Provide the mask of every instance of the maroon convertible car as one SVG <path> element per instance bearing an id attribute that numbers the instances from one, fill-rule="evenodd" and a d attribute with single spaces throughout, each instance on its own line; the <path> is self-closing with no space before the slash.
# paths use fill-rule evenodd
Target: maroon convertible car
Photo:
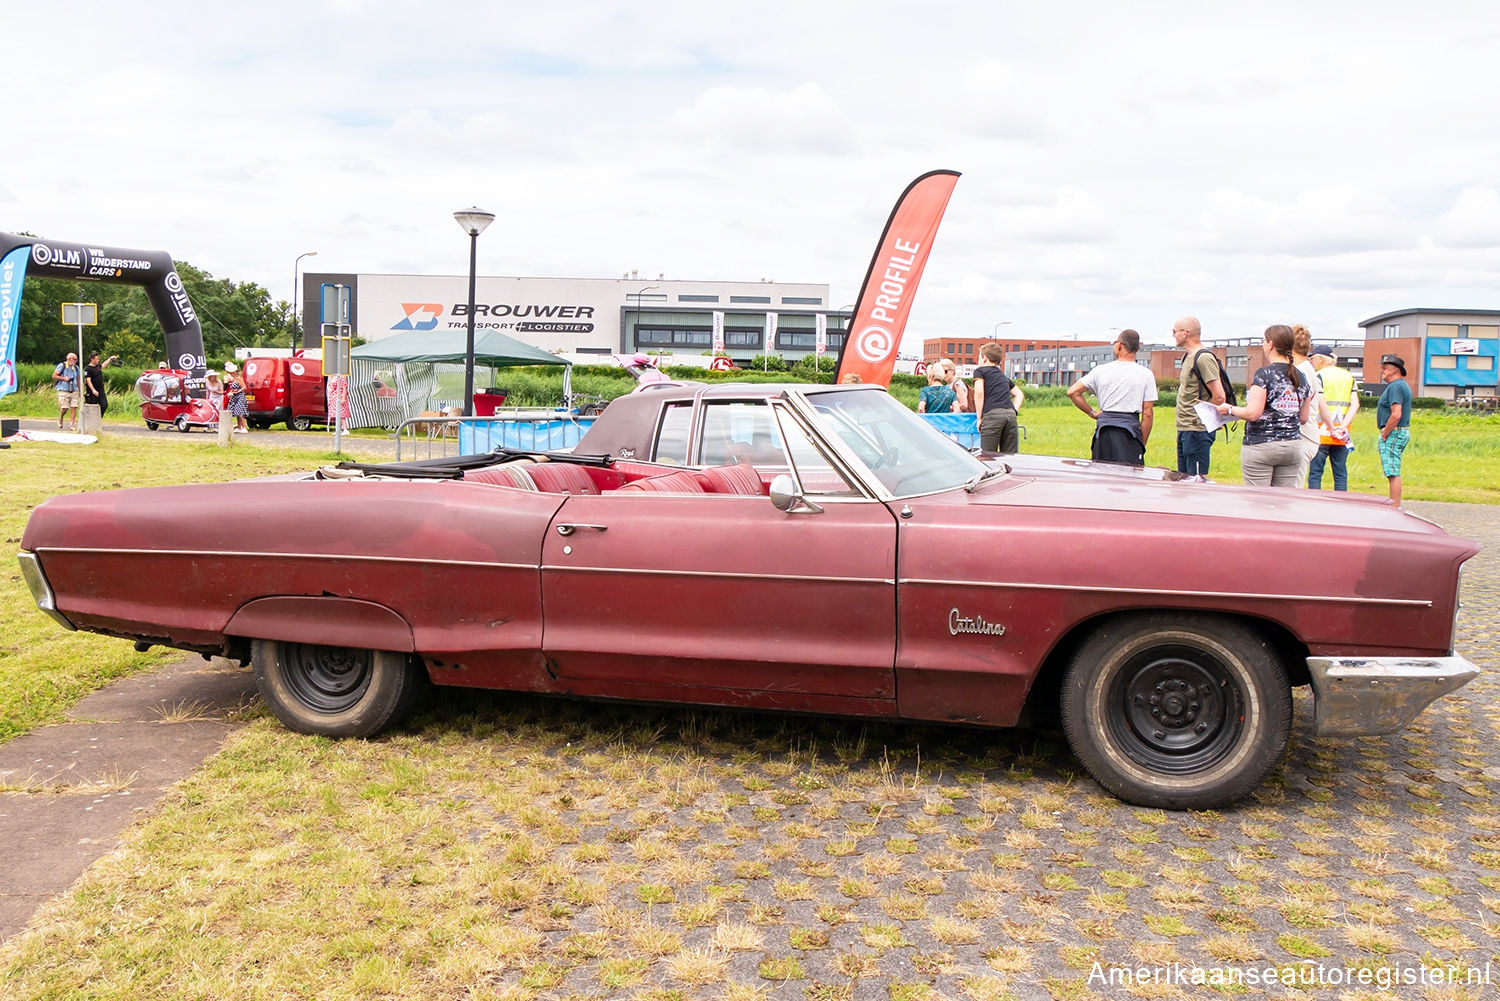
<path id="1" fill-rule="evenodd" d="M 500 453 L 434 462 L 331 468 L 307 477 L 89 493 L 55 498 L 35 509 L 22 539 L 21 565 L 39 606 L 66 627 L 252 661 L 263 698 L 289 728 L 333 736 L 369 736 L 401 719 L 419 682 L 596 697 L 1009 726 L 1029 707 L 1059 713 L 1072 749 L 1097 781 L 1127 801 L 1154 806 L 1203 809 L 1247 794 L 1275 767 L 1290 737 L 1293 686 L 1311 684 L 1319 735 L 1389 733 L 1478 673 L 1452 650 L 1460 568 L 1478 547 L 1375 500 L 1070 471 L 1039 475 L 979 461 L 875 387 L 717 387 L 694 390 L 697 407 L 672 430 L 660 405 L 610 407 L 575 455 Z M 647 439 L 680 433 L 697 444 L 667 463 L 580 452 L 611 435 L 610 422 L 644 420 Z"/>

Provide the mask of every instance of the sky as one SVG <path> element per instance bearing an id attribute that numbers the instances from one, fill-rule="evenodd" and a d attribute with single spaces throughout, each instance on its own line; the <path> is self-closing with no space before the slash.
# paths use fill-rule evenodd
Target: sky
<path id="1" fill-rule="evenodd" d="M 832 309 L 854 302 L 894 200 L 913 178 L 938 167 L 962 172 L 914 302 L 902 348 L 916 354 L 927 337 L 1108 337 L 1131 326 L 1149 343 L 1165 343 L 1178 316 L 1199 316 L 1207 340 L 1257 336 L 1269 323 L 1305 323 L 1318 340 L 1360 337 L 1359 320 L 1411 306 L 1500 309 L 1500 5 L 1467 2 L 1053 3 L 809 0 L 726 5 L 696 2 L 305 2 L 104 4 L 9 4 L 3 19 L 8 85 L 0 116 L 0 230 L 130 249 L 162 250 L 230 281 L 253 281 L 290 300 L 295 259 L 314 272 L 466 274 L 469 246 L 451 213 L 475 204 L 498 217 L 477 243 L 480 275 L 828 282 Z"/>

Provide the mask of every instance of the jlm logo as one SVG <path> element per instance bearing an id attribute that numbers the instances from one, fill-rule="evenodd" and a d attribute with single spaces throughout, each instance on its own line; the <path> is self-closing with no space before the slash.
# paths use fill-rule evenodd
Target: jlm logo
<path id="1" fill-rule="evenodd" d="M 395 330 L 431 330 L 437 328 L 439 318 L 443 312 L 443 306 L 438 303 L 402 303 L 406 316 L 390 329 Z"/>

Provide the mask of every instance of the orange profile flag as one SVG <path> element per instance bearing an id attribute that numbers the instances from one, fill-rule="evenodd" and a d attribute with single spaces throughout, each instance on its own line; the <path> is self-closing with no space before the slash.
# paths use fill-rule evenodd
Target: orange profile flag
<path id="1" fill-rule="evenodd" d="M 889 386 L 900 343 L 918 285 L 946 207 L 960 174 L 951 170 L 935 170 L 914 180 L 897 201 L 879 242 L 856 303 L 836 371 L 836 382 L 852 373 L 858 375 L 862 383 Z"/>

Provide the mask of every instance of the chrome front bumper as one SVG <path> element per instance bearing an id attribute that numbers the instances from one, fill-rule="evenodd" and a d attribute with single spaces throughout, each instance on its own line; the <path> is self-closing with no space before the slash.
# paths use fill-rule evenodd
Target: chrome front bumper
<path id="1" fill-rule="evenodd" d="M 1421 658 L 1386 657 L 1364 658 L 1309 657 L 1308 662 L 1315 698 L 1314 724 L 1318 736 L 1353 736 L 1385 734 L 1401 730 L 1432 702 L 1468 683 L 1480 674 L 1479 668 L 1461 656 Z"/>
<path id="2" fill-rule="evenodd" d="M 70 631 L 76 631 L 76 626 L 67 619 L 57 608 L 54 595 L 35 555 L 22 550 L 18 555 L 22 576 L 28 586 L 39 609 Z"/>

